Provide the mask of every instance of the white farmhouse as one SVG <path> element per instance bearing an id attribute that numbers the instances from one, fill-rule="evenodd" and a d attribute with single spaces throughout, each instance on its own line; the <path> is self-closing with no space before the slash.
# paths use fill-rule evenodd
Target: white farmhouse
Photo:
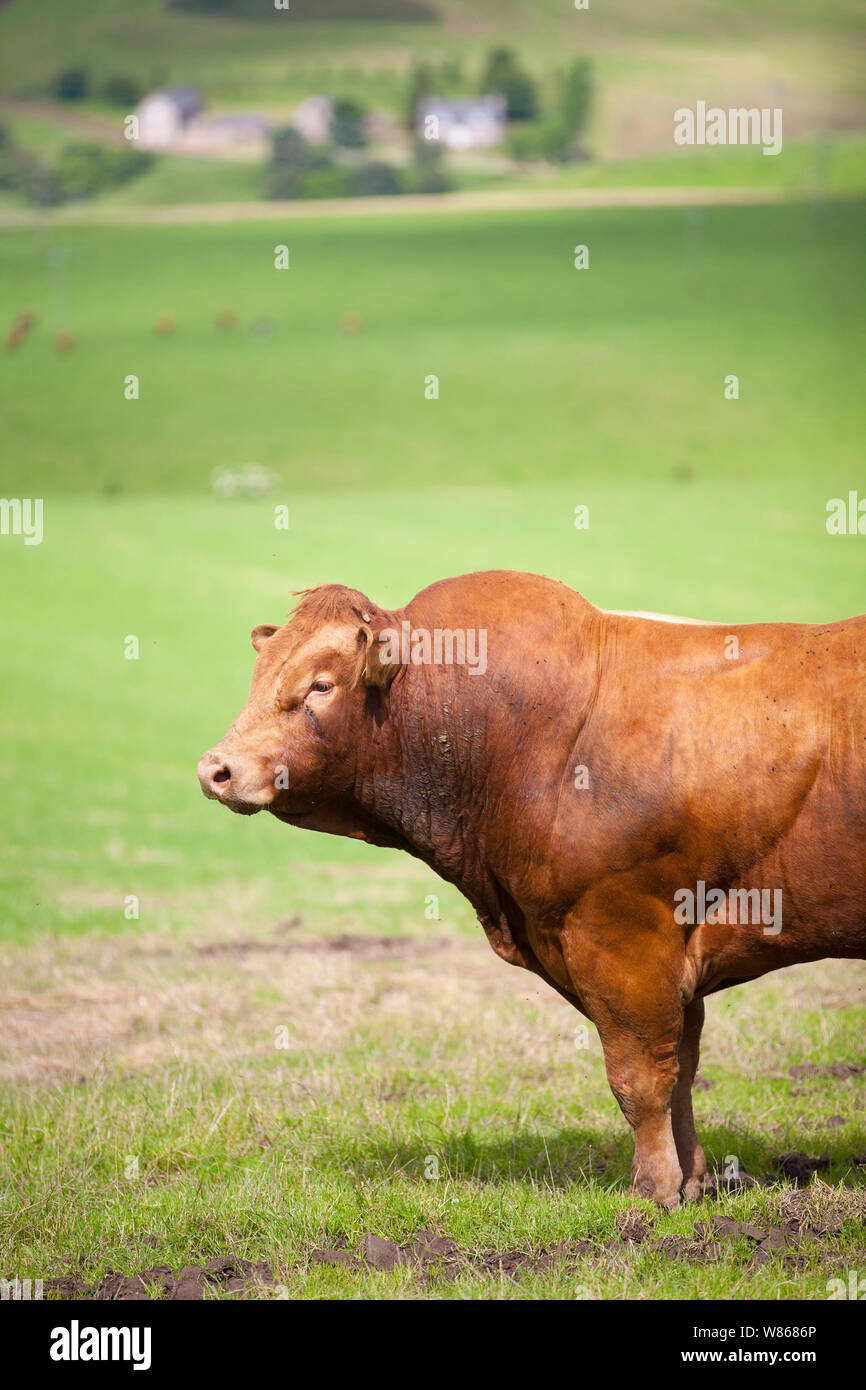
<path id="1" fill-rule="evenodd" d="M 295 109 L 290 122 L 309 144 L 316 146 L 328 144 L 331 138 L 331 125 L 334 108 L 333 100 L 325 95 L 314 95 L 305 100 Z"/>
<path id="2" fill-rule="evenodd" d="M 254 113 L 230 113 L 222 116 L 194 119 L 183 131 L 176 146 L 179 152 L 191 154 L 213 155 L 231 158 L 258 160 L 265 158 L 268 148 L 269 122 Z"/>
<path id="3" fill-rule="evenodd" d="M 417 133 L 421 139 L 440 142 L 444 147 L 455 152 L 490 149 L 502 144 L 506 133 L 506 98 L 496 93 L 466 100 L 449 99 L 432 96 L 420 99 L 417 111 Z"/>
<path id="4" fill-rule="evenodd" d="M 201 95 L 194 86 L 178 86 L 151 93 L 142 100 L 137 109 L 139 140 L 140 146 L 145 149 L 160 150 L 170 149 L 178 143 L 187 127 L 201 111 L 203 106 Z"/>

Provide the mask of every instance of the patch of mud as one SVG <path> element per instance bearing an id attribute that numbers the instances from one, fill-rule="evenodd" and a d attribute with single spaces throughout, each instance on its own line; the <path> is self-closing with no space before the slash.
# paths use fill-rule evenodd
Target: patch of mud
<path id="1" fill-rule="evenodd" d="M 799 1186 L 810 1183 L 815 1173 L 825 1171 L 830 1168 L 830 1158 L 826 1154 L 813 1157 L 799 1151 L 793 1151 L 781 1155 L 775 1160 L 774 1165 L 778 1174 Z"/>
<path id="2" fill-rule="evenodd" d="M 808 1225 L 816 1233 L 821 1236 L 841 1233 L 845 1220 L 852 1220 L 861 1225 L 866 1221 L 866 1189 L 851 1189 L 841 1190 L 830 1187 L 818 1179 L 807 1188 L 783 1190 L 779 1196 L 779 1207 L 785 1220 L 795 1220 L 802 1229 Z"/>
<path id="3" fill-rule="evenodd" d="M 692 1264 L 708 1264 L 723 1258 L 730 1242 L 745 1241 L 751 1247 L 749 1264 L 759 1266 L 777 1258 L 787 1266 L 799 1267 L 802 1263 L 803 1251 L 810 1243 L 838 1233 L 842 1223 L 817 1223 L 791 1216 L 778 1224 L 762 1226 L 748 1221 L 739 1221 L 717 1213 L 707 1222 L 696 1222 L 693 1237 L 665 1237 L 650 1244 L 648 1248 L 672 1260 L 684 1260 Z"/>
<path id="4" fill-rule="evenodd" d="M 647 1239 L 655 1222 L 655 1216 L 640 1208 L 630 1208 L 617 1214 L 616 1220 L 621 1240 L 627 1242 L 640 1243 Z"/>
<path id="5" fill-rule="evenodd" d="M 810 1220 L 804 1212 L 800 1215 L 790 1215 L 778 1224 L 762 1226 L 748 1221 L 738 1221 L 719 1214 L 714 1215 L 709 1223 L 695 1223 L 695 1234 L 707 1253 L 714 1245 L 721 1251 L 727 1241 L 745 1240 L 753 1247 L 750 1259 L 751 1265 L 758 1266 L 779 1257 L 785 1265 L 797 1267 L 802 1263 L 802 1253 L 809 1244 L 837 1234 L 841 1229 L 842 1217 L 824 1221 Z"/>
<path id="6" fill-rule="evenodd" d="M 787 1189 L 779 1193 L 775 1218 L 762 1224 L 717 1214 L 696 1223 L 690 1235 L 655 1236 L 659 1213 L 639 1207 L 628 1208 L 617 1215 L 617 1238 L 600 1243 L 578 1239 L 539 1249 L 513 1249 L 502 1251 L 465 1251 L 457 1242 L 430 1229 L 420 1229 L 403 1244 L 368 1232 L 351 1250 L 343 1237 L 333 1245 L 311 1248 L 297 1266 L 324 1265 L 357 1272 L 405 1270 L 425 1284 L 470 1273 L 513 1279 L 557 1270 L 587 1278 L 597 1269 L 627 1268 L 639 1249 L 669 1260 L 704 1266 L 726 1257 L 733 1243 L 744 1243 L 748 1264 L 758 1266 L 775 1259 L 791 1269 L 805 1267 L 807 1252 L 816 1250 L 816 1244 L 841 1235 L 845 1221 L 866 1219 L 866 1191 L 838 1192 L 817 1180 L 806 1189 Z M 222 1256 L 205 1265 L 187 1266 L 175 1273 L 166 1265 L 156 1265 L 133 1277 L 110 1273 L 94 1285 L 76 1277 L 44 1280 L 44 1292 L 66 1298 L 121 1301 L 156 1299 L 180 1301 L 201 1300 L 209 1289 L 238 1294 L 271 1288 L 275 1281 L 269 1264 Z M 839 1255 L 828 1249 L 825 1254 L 836 1265 Z M 155 1237 L 144 1237 L 145 1243 L 155 1244 Z"/>
<path id="7" fill-rule="evenodd" d="M 768 1187 L 775 1184 L 778 1179 L 777 1175 L 773 1174 L 756 1177 L 741 1170 L 736 1176 L 730 1176 L 718 1173 L 712 1173 L 707 1176 L 704 1195 L 708 1197 L 719 1198 L 741 1190 L 759 1186 Z"/>
<path id="8" fill-rule="evenodd" d="M 315 1263 L 344 1266 L 354 1269 L 372 1268 L 386 1271 L 401 1267 L 422 1267 L 445 1263 L 453 1268 L 464 1261 L 459 1247 L 456 1243 L 429 1230 L 421 1230 L 404 1245 L 372 1234 L 364 1235 L 354 1254 L 344 1246 L 315 1248 L 308 1257 Z"/>
<path id="9" fill-rule="evenodd" d="M 627 1247 L 639 1245 L 670 1260 L 684 1259 L 693 1264 L 704 1264 L 720 1257 L 722 1248 L 718 1241 L 704 1237 L 703 1232 L 698 1239 L 676 1236 L 652 1238 L 658 1215 L 640 1208 L 630 1208 L 617 1214 L 617 1223 L 620 1244 Z M 616 1241 L 605 1245 L 606 1252 L 616 1255 Z M 614 1261 L 622 1265 L 622 1260 Z"/>
<path id="10" fill-rule="evenodd" d="M 305 922 L 303 915 L 295 913 L 290 917 L 284 919 L 277 923 L 273 930 L 273 935 L 284 935 L 303 926 Z"/>
<path id="11" fill-rule="evenodd" d="M 557 1268 L 565 1270 L 581 1268 L 587 1258 L 600 1253 L 590 1242 L 578 1241 L 560 1243 L 537 1253 L 516 1250 L 479 1257 L 472 1261 L 473 1267 L 486 1273 L 500 1274 L 510 1277 L 526 1272 L 538 1274 Z"/>
<path id="12" fill-rule="evenodd" d="M 825 1065 L 820 1065 L 808 1063 L 791 1066 L 788 1072 L 789 1076 L 796 1078 L 812 1077 L 817 1078 L 833 1078 L 843 1080 L 847 1080 L 854 1076 L 863 1074 L 866 1068 L 863 1064 L 846 1061 L 841 1061 Z"/>
<path id="13" fill-rule="evenodd" d="M 218 1257 L 205 1266 L 198 1265 L 183 1267 L 176 1275 L 167 1265 L 156 1265 L 132 1277 L 110 1272 L 94 1285 L 74 1276 L 44 1280 L 44 1292 L 58 1294 L 61 1298 L 95 1301 L 146 1301 L 152 1298 L 176 1301 L 203 1300 L 207 1286 L 240 1293 L 255 1283 L 273 1285 L 273 1276 L 266 1262 L 254 1262 L 234 1257 Z"/>
<path id="14" fill-rule="evenodd" d="M 670 1236 L 652 1239 L 657 1214 L 636 1207 L 619 1213 L 617 1218 L 620 1240 L 624 1245 L 636 1244 L 672 1260 L 683 1260 L 693 1264 L 708 1264 L 723 1257 L 731 1242 L 743 1240 L 750 1246 L 749 1264 L 760 1265 L 777 1258 L 788 1267 L 797 1268 L 804 1264 L 804 1253 L 817 1242 L 839 1236 L 847 1219 L 862 1221 L 866 1213 L 866 1194 L 854 1191 L 841 1194 L 819 1182 L 802 1189 L 785 1189 L 778 1196 L 779 1213 L 775 1221 L 763 1224 L 731 1218 L 723 1214 L 715 1214 L 706 1221 L 696 1221 L 691 1236 Z M 608 1243 L 604 1250 L 615 1259 L 614 1243 Z M 778 1180 L 771 1177 L 760 1182 L 767 1185 Z M 747 1176 L 749 1185 L 759 1181 Z"/>
<path id="15" fill-rule="evenodd" d="M 672 1261 L 682 1260 L 692 1265 L 706 1265 L 722 1258 L 725 1249 L 720 1241 L 712 1240 L 693 1240 L 686 1237 L 668 1236 L 656 1240 L 649 1245 L 649 1249 Z"/>
<path id="16" fill-rule="evenodd" d="M 802 1250 L 810 1243 L 841 1231 L 842 1215 L 824 1221 L 813 1218 L 808 1202 L 799 1207 L 795 1200 L 808 1194 L 790 1193 L 794 1201 L 784 1208 L 780 1223 L 764 1227 L 716 1214 L 709 1222 L 696 1222 L 693 1236 L 654 1237 L 657 1214 L 635 1207 L 617 1214 L 618 1238 L 600 1245 L 584 1240 L 560 1243 L 546 1249 L 472 1253 L 463 1251 L 456 1243 L 431 1231 L 420 1231 L 404 1245 L 368 1234 L 353 1253 L 344 1248 L 315 1250 L 310 1256 L 314 1261 L 357 1269 L 436 1268 L 440 1276 L 450 1277 L 468 1271 L 511 1278 L 557 1269 L 588 1272 L 594 1266 L 630 1260 L 629 1250 L 637 1246 L 671 1260 L 683 1260 L 694 1265 L 707 1265 L 723 1258 L 731 1241 L 744 1240 L 751 1246 L 750 1263 L 756 1266 L 776 1257 L 793 1266 L 802 1263 Z"/>
<path id="17" fill-rule="evenodd" d="M 738 1190 L 755 1187 L 772 1188 L 785 1179 L 799 1188 L 810 1186 L 816 1174 L 827 1171 L 832 1163 L 829 1155 L 810 1156 L 800 1151 L 792 1151 L 779 1155 L 773 1162 L 773 1171 L 756 1176 L 741 1171 L 735 1176 L 713 1173 L 708 1175 L 704 1195 L 710 1197 L 722 1197 Z M 838 1127 L 848 1122 L 842 1117 L 833 1115 L 822 1123 L 830 1127 Z M 866 1163 L 866 1155 L 853 1155 L 849 1161 L 854 1167 Z"/>
<path id="18" fill-rule="evenodd" d="M 511 1278 L 553 1270 L 589 1272 L 600 1265 L 627 1265 L 637 1246 L 671 1260 L 705 1266 L 723 1257 L 731 1242 L 743 1241 L 752 1247 L 748 1262 L 757 1266 L 778 1258 L 788 1267 L 798 1268 L 811 1244 L 841 1235 L 846 1220 L 866 1221 L 866 1190 L 855 1188 L 839 1193 L 815 1177 L 825 1160 L 796 1153 L 781 1156 L 789 1170 L 803 1175 L 803 1181 L 779 1192 L 776 1222 L 755 1223 L 715 1213 L 708 1220 L 696 1222 L 691 1235 L 654 1237 L 659 1213 L 636 1206 L 617 1213 L 617 1238 L 603 1243 L 584 1240 L 561 1242 L 547 1248 L 472 1252 L 430 1229 L 419 1230 L 403 1245 L 368 1232 L 353 1250 L 343 1238 L 334 1245 L 311 1248 L 305 1257 L 308 1262 L 345 1268 L 352 1271 L 406 1269 L 427 1282 L 433 1277 L 452 1279 L 465 1272 Z M 44 1292 L 68 1299 L 123 1301 L 165 1300 L 184 1301 L 203 1300 L 208 1289 L 238 1294 L 274 1285 L 274 1276 L 267 1262 L 223 1256 L 205 1265 L 189 1265 L 176 1272 L 160 1263 L 129 1277 L 110 1271 L 96 1283 L 74 1276 L 44 1280 Z M 712 1174 L 709 1187 L 720 1195 L 737 1188 L 778 1184 L 778 1174 L 759 1179 L 744 1173 L 731 1182 Z M 158 1238 L 145 1235 L 142 1243 L 158 1247 Z M 866 1163 L 866 1154 L 852 1161 Z"/>
<path id="19" fill-rule="evenodd" d="M 461 1272 L 471 1271 L 512 1277 L 522 1272 L 538 1273 L 557 1267 L 576 1267 L 588 1256 L 597 1252 L 590 1242 L 582 1241 L 558 1244 L 548 1249 L 536 1251 L 524 1250 L 472 1253 L 466 1252 L 455 1242 L 430 1230 L 420 1230 L 404 1245 L 370 1234 L 365 1235 L 354 1253 L 343 1246 L 313 1249 L 309 1258 L 315 1263 L 344 1266 L 355 1270 L 367 1269 L 388 1270 L 406 1268 L 422 1273 L 431 1273 L 435 1270 L 441 1276 L 454 1278 Z"/>
<path id="20" fill-rule="evenodd" d="M 198 954 L 205 957 L 241 957 L 255 953 L 286 955 L 301 953 L 336 953 L 368 957 L 380 955 L 399 957 L 437 953 L 448 948 L 450 942 L 446 939 L 427 940 L 409 936 L 378 936 L 344 933 L 333 937 L 281 942 L 257 939 L 220 942 L 194 947 Z"/>

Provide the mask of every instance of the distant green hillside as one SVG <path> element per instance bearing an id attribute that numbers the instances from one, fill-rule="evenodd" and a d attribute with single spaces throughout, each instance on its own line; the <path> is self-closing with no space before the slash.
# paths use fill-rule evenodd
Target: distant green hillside
<path id="1" fill-rule="evenodd" d="M 791 137 L 866 127 L 866 66 L 862 62 L 864 7 L 853 0 L 824 0 L 818 7 L 803 0 L 677 0 L 609 0 L 579 12 L 566 0 L 431 0 L 439 18 L 435 24 L 364 18 L 356 0 L 293 0 L 291 10 L 275 12 L 270 0 L 257 0 L 269 22 L 172 9 L 165 0 L 16 0 L 0 10 L 0 93 L 46 98 L 59 66 L 82 63 L 97 77 L 130 72 L 146 86 L 190 82 L 200 84 L 212 107 L 251 106 L 273 115 L 285 114 L 309 92 L 327 90 L 394 109 L 401 109 L 412 62 L 446 63 L 467 91 L 474 87 L 485 54 L 497 43 L 512 45 L 549 96 L 558 70 L 575 54 L 594 57 L 601 91 L 595 134 L 605 151 L 627 156 L 660 149 L 669 136 L 670 107 L 702 97 L 717 103 L 784 104 Z M 403 0 L 364 0 L 386 15 Z M 336 5 L 350 7 L 353 18 L 336 18 Z"/>
<path id="2" fill-rule="evenodd" d="M 427 4 L 420 0 L 290 0 L 239 0 L 166 0 L 170 10 L 203 14 L 217 17 L 256 20 L 268 20 L 279 17 L 281 11 L 291 10 L 293 20 L 324 21 L 363 20 L 401 22 L 435 22 L 439 17 L 432 4 Z"/>

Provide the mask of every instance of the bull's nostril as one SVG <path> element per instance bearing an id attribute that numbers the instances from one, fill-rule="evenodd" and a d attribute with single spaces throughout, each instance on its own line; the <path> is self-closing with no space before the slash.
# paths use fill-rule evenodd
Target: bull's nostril
<path id="1" fill-rule="evenodd" d="M 227 767 L 223 766 L 214 773 L 211 780 L 215 783 L 224 783 L 230 780 L 231 775 L 230 771 Z"/>

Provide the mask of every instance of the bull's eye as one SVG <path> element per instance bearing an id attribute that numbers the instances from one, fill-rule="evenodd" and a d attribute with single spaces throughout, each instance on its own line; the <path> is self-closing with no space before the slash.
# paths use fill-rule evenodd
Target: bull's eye
<path id="1" fill-rule="evenodd" d="M 311 688 L 310 693 L 326 693 L 333 689 L 333 683 L 325 680 L 321 680 L 314 683 Z"/>

